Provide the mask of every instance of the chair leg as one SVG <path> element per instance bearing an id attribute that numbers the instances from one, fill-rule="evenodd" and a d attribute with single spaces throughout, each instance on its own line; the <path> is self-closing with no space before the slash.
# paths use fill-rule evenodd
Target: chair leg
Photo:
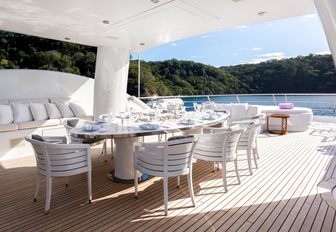
<path id="1" fill-rule="evenodd" d="M 217 168 L 216 166 L 216 162 L 213 162 L 213 173 L 215 173 Z"/>
<path id="2" fill-rule="evenodd" d="M 253 149 L 253 157 L 256 169 L 258 169 L 257 158 L 258 157 L 259 159 L 258 153 L 256 149 Z"/>
<path id="3" fill-rule="evenodd" d="M 105 162 L 107 162 L 107 147 L 106 140 L 105 138 L 103 145 L 103 150 L 102 151 L 105 158 Z"/>
<path id="4" fill-rule="evenodd" d="M 251 157 L 251 149 L 247 149 L 247 157 L 249 172 L 251 176 L 253 174 L 252 170 Z"/>
<path id="5" fill-rule="evenodd" d="M 70 186 L 69 185 L 69 177 L 65 177 L 66 187 Z"/>
<path id="6" fill-rule="evenodd" d="M 240 180 L 238 169 L 238 163 L 237 158 L 235 161 L 234 159 L 235 170 L 237 178 L 239 185 L 241 183 Z"/>
<path id="7" fill-rule="evenodd" d="M 92 199 L 92 179 L 91 170 L 89 170 L 87 174 L 88 182 L 88 191 L 89 203 L 91 203 Z"/>
<path id="8" fill-rule="evenodd" d="M 224 189 L 226 193 L 228 191 L 227 186 L 226 170 L 226 163 L 225 161 L 222 165 L 222 173 L 223 179 Z"/>
<path id="9" fill-rule="evenodd" d="M 111 156 L 112 160 L 114 156 L 114 141 L 112 137 L 111 139 Z"/>
<path id="10" fill-rule="evenodd" d="M 40 181 L 40 176 L 38 173 L 36 176 L 36 183 L 35 187 L 34 202 L 38 201 L 37 200 L 38 194 L 39 193 Z"/>
<path id="11" fill-rule="evenodd" d="M 46 199 L 45 210 L 45 214 L 48 214 L 50 207 L 51 198 L 52 186 L 52 179 L 51 177 L 47 177 L 46 180 Z"/>
<path id="12" fill-rule="evenodd" d="M 137 171 L 138 170 L 134 169 L 134 190 L 136 200 L 138 197 L 138 180 Z"/>
<path id="13" fill-rule="evenodd" d="M 164 187 L 163 185 L 164 195 L 164 212 L 166 217 L 168 214 L 168 177 L 164 177 L 163 179 L 163 183 Z"/>
<path id="14" fill-rule="evenodd" d="M 190 173 L 187 175 L 187 179 L 189 191 L 193 206 L 195 207 L 196 206 L 195 201 L 193 187 L 192 177 L 192 173 Z"/>
<path id="15" fill-rule="evenodd" d="M 177 188 L 180 188 L 180 176 L 178 176 L 177 179 Z"/>

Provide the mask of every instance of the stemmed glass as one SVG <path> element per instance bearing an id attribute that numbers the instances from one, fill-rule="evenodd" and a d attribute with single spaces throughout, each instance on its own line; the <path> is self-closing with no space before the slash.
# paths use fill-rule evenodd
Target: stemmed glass
<path id="1" fill-rule="evenodd" d="M 121 111 L 120 113 L 119 111 L 119 115 L 121 120 L 121 126 L 123 130 L 124 127 L 124 121 L 126 114 L 126 112 Z"/>

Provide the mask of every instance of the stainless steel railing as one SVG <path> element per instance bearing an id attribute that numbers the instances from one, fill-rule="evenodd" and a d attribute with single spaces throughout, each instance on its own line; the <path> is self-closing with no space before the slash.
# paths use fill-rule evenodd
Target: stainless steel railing
<path id="1" fill-rule="evenodd" d="M 183 98 L 186 108 L 191 108 L 194 101 L 200 103 L 208 101 L 213 101 L 219 103 L 245 103 L 261 105 L 277 105 L 282 102 L 291 102 L 295 104 L 293 105 L 312 108 L 315 115 L 323 115 L 336 116 L 336 94 L 227 94 L 223 95 L 205 95 L 169 96 L 147 97 L 141 97 L 142 100 L 147 101 L 152 101 L 157 99 L 172 98 Z"/>

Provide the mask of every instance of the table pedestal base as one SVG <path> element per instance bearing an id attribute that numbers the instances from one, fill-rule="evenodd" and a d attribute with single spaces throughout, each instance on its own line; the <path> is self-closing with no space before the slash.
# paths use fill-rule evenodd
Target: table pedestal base
<path id="1" fill-rule="evenodd" d="M 127 184 L 131 184 L 134 183 L 134 179 L 133 178 L 131 179 L 121 179 L 115 176 L 114 174 L 114 170 L 113 170 L 109 172 L 107 176 L 108 179 L 115 182 Z M 150 176 L 146 174 L 142 174 L 138 179 L 139 182 L 145 181 L 149 179 L 152 176 Z"/>

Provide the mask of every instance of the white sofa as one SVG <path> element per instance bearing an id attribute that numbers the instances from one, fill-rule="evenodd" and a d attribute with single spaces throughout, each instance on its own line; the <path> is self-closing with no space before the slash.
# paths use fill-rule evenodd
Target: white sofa
<path id="1" fill-rule="evenodd" d="M 20 153 L 24 153 L 28 151 L 23 140 L 24 137 L 32 133 L 43 135 L 64 135 L 65 133 L 63 125 L 64 120 L 72 118 L 79 118 L 87 120 L 92 120 L 92 116 L 87 114 L 83 108 L 77 103 L 71 102 L 69 98 L 54 98 L 48 99 L 44 98 L 44 99 L 0 100 L 0 152 L 2 157 L 6 155 L 9 156 Z"/>
<path id="2" fill-rule="evenodd" d="M 292 109 L 281 109 L 277 106 L 259 106 L 261 112 L 267 115 L 272 114 L 285 114 L 289 115 L 288 122 L 288 131 L 291 132 L 299 132 L 307 130 L 311 124 L 313 120 L 313 114 L 312 109 L 308 108 L 300 107 L 295 107 Z M 274 129 L 279 129 L 281 124 L 281 119 L 270 118 L 269 123 L 269 129 L 273 130 Z"/>

